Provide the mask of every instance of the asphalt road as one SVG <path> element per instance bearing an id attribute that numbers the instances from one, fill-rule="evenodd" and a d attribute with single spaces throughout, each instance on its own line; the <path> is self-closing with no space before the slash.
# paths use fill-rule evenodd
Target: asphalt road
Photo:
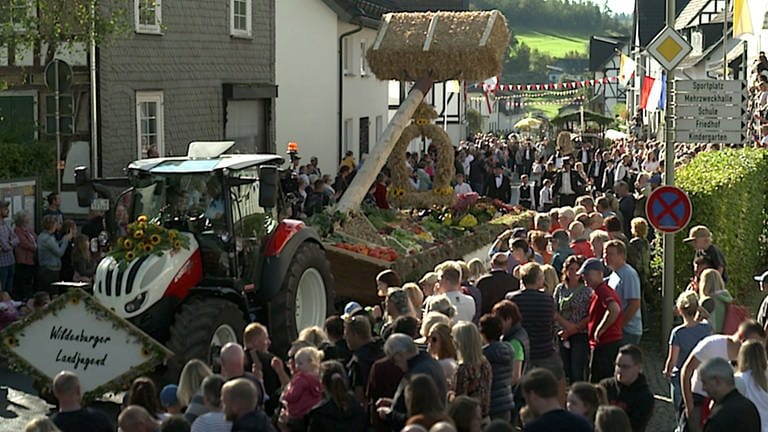
<path id="1" fill-rule="evenodd" d="M 37 392 L 33 389 L 33 380 L 24 375 L 10 371 L 5 364 L 0 364 L 0 432 L 23 431 L 27 422 L 35 417 L 47 415 L 52 407 L 37 396 Z"/>

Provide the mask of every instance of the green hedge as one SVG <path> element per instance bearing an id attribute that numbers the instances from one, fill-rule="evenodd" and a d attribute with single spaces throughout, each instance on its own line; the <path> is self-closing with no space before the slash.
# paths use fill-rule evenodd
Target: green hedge
<path id="1" fill-rule="evenodd" d="M 693 251 L 691 245 L 682 243 L 690 228 L 700 224 L 707 226 L 713 234 L 713 241 L 723 252 L 726 258 L 729 281 L 727 285 L 733 295 L 744 298 L 745 290 L 754 289 L 753 274 L 764 269 L 759 268 L 764 251 L 761 237 L 765 228 L 768 185 L 768 152 L 760 149 L 747 148 L 735 150 L 730 149 L 714 152 L 704 152 L 695 157 L 691 163 L 676 172 L 676 185 L 687 192 L 692 201 L 693 213 L 691 221 L 687 228 L 675 235 L 675 278 L 678 291 L 684 288 L 692 275 Z"/>
<path id="2" fill-rule="evenodd" d="M 4 142 L 0 139 L 0 178 L 5 179 L 10 179 L 28 177 L 35 177 L 40 176 L 43 190 L 52 190 L 56 188 L 55 166 L 56 152 L 55 144 L 47 142 L 19 143 L 13 142 Z"/>

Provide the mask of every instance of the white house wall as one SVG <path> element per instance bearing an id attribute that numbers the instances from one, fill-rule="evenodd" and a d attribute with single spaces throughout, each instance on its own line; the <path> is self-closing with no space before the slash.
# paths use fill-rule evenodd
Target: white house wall
<path id="1" fill-rule="evenodd" d="M 342 139 L 346 133 L 344 123 L 351 120 L 351 139 L 343 143 L 343 151 L 352 150 L 357 161 L 361 162 L 360 137 L 360 119 L 367 117 L 369 122 L 369 131 L 368 135 L 369 149 L 373 149 L 377 141 L 376 131 L 378 118 L 383 131 L 388 121 L 388 81 L 381 81 L 364 65 L 365 70 L 361 72 L 361 59 L 366 55 L 361 46 L 364 41 L 366 50 L 374 43 L 377 31 L 373 29 L 363 28 L 362 30 L 347 37 L 347 46 L 349 50 L 348 70 L 343 79 Z M 338 32 L 337 37 L 344 33 L 355 30 L 357 26 L 338 20 Z M 335 162 L 338 154 L 338 145 L 335 141 L 333 147 L 328 148 L 325 154 L 332 156 Z M 331 127 L 337 129 L 337 123 L 335 117 Z"/>
<path id="2" fill-rule="evenodd" d="M 289 141 L 297 142 L 304 163 L 309 163 L 309 156 L 317 156 L 323 173 L 334 173 L 338 165 L 337 155 L 338 60 L 337 48 L 338 34 L 338 16 L 320 0 L 280 0 L 275 2 L 276 14 L 276 83 L 278 87 L 278 96 L 276 100 L 276 146 L 278 153 L 284 152 Z"/>

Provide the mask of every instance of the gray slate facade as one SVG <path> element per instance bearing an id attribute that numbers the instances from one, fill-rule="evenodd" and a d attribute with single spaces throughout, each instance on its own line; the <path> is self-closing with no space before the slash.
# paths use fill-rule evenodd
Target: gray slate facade
<path id="1" fill-rule="evenodd" d="M 230 36 L 230 1 L 194 0 L 171 0 L 162 3 L 162 34 L 142 34 L 131 32 L 124 37 L 111 40 L 99 48 L 99 88 L 101 173 L 105 176 L 120 175 L 127 164 L 138 157 L 136 91 L 163 91 L 164 156 L 185 154 L 189 142 L 195 140 L 220 140 L 225 138 L 228 101 L 234 99 L 261 99 L 265 105 L 263 114 L 266 125 L 266 148 L 239 148 L 243 152 L 274 151 L 274 127 L 271 98 L 276 97 L 275 78 L 275 25 L 274 0 L 252 0 L 252 38 L 237 38 Z M 128 18 L 133 31 L 133 12 L 131 8 Z"/>

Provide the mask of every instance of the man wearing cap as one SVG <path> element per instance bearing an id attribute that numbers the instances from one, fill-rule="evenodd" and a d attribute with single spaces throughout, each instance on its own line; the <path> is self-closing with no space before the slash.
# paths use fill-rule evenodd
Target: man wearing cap
<path id="1" fill-rule="evenodd" d="M 6 219 L 9 215 L 9 202 L 0 199 L 0 291 L 4 291 L 11 292 L 14 273 L 15 263 L 14 249 L 19 244 L 19 240 L 13 229 L 7 224 Z"/>
<path id="2" fill-rule="evenodd" d="M 696 256 L 702 255 L 708 257 L 714 264 L 714 268 L 718 270 L 721 274 L 724 282 L 728 282 L 725 258 L 721 250 L 712 243 L 712 232 L 705 226 L 699 225 L 690 229 L 688 237 L 684 239 L 684 242 L 691 243 L 696 252 Z"/>
<path id="3" fill-rule="evenodd" d="M 584 181 L 579 174 L 571 169 L 571 161 L 569 157 L 565 157 L 563 160 L 563 167 L 562 169 L 555 178 L 554 190 L 559 198 L 558 204 L 561 206 L 574 206 L 577 195 L 584 190 Z"/>
<path id="4" fill-rule="evenodd" d="M 614 362 L 621 344 L 622 332 L 620 300 L 615 291 L 608 286 L 603 277 L 605 268 L 601 260 L 597 258 L 588 258 L 577 272 L 593 290 L 589 308 L 587 327 L 591 351 L 590 366 L 590 381 L 596 383 L 605 378 L 612 377 L 614 370 Z"/>

